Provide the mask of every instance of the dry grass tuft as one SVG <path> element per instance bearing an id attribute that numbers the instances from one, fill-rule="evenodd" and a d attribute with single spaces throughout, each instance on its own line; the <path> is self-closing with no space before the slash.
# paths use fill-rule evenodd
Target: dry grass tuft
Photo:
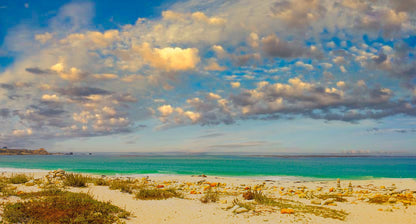
<path id="1" fill-rule="evenodd" d="M 94 185 L 99 186 L 108 186 L 110 183 L 110 181 L 108 181 L 102 178 L 95 178 L 91 179 L 91 181 Z"/>
<path id="2" fill-rule="evenodd" d="M 180 198 L 183 196 L 177 190 L 173 188 L 165 189 L 160 189 L 156 188 L 152 189 L 144 188 L 142 188 L 137 192 L 135 197 L 138 199 L 145 200 L 161 200 L 176 197 L 176 198 Z"/>
<path id="3" fill-rule="evenodd" d="M 387 203 L 390 197 L 391 196 L 385 195 L 377 195 L 371 198 L 370 197 L 368 202 L 370 203 L 381 204 Z"/>
<path id="4" fill-rule="evenodd" d="M 213 191 L 210 187 L 205 193 L 203 197 L 199 200 L 203 203 L 216 202 L 219 200 L 219 195 L 218 191 Z"/>
<path id="5" fill-rule="evenodd" d="M 290 208 L 295 210 L 295 211 L 303 213 L 307 213 L 326 218 L 330 218 L 334 219 L 343 220 L 347 217 L 348 213 L 342 210 L 337 210 L 324 207 L 320 206 L 307 205 L 300 202 L 295 201 L 281 198 L 276 200 L 268 197 L 259 191 L 254 191 L 253 193 L 255 201 L 260 204 L 272 206 L 277 207 L 281 209 L 286 209 Z"/>
<path id="6" fill-rule="evenodd" d="M 138 186 L 135 181 L 129 179 L 127 180 L 112 180 L 109 184 L 109 188 L 112 190 L 119 190 L 122 192 L 132 194 L 134 190 L 141 188 L 141 186 Z"/>
<path id="7" fill-rule="evenodd" d="M 334 199 L 334 201 L 339 202 L 345 202 L 348 200 L 344 198 L 344 197 L 340 195 L 326 194 L 321 194 L 317 195 L 314 195 L 316 198 L 324 200 L 329 199 Z"/>
<path id="8" fill-rule="evenodd" d="M 86 185 L 88 181 L 89 178 L 80 174 L 76 174 L 70 173 L 65 175 L 65 179 L 63 183 L 64 183 L 65 186 L 78 187 L 86 187 Z"/>
<path id="9" fill-rule="evenodd" d="M 236 198 L 236 199 L 233 200 L 232 204 L 233 206 L 238 205 L 240 207 L 246 208 L 248 210 L 253 210 L 255 209 L 255 205 L 252 203 L 247 203 L 239 201 L 240 200 Z"/>
<path id="10" fill-rule="evenodd" d="M 258 204 L 269 205 L 274 205 L 275 201 L 271 198 L 268 197 L 260 191 L 253 191 L 249 190 L 251 193 L 252 197 Z"/>

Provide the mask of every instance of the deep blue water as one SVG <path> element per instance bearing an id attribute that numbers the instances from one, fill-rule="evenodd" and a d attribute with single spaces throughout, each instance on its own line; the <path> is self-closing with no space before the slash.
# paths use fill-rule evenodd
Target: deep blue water
<path id="1" fill-rule="evenodd" d="M 51 170 L 60 168 L 68 171 L 110 175 L 115 174 L 127 175 L 136 174 L 201 174 L 223 176 L 288 176 L 322 178 L 344 178 L 357 179 L 374 177 L 403 178 L 416 178 L 416 157 L 292 157 L 288 158 L 276 157 L 219 156 L 134 156 L 94 155 L 90 156 L 84 155 L 65 156 L 57 155 L 51 156 L 0 156 L 0 168 L 38 169 Z"/>

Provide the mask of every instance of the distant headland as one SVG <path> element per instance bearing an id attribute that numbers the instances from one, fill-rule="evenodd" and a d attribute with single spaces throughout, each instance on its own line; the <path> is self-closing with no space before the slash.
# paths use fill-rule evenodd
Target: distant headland
<path id="1" fill-rule="evenodd" d="M 6 147 L 2 147 L 1 149 L 0 147 L 0 155 L 59 155 L 62 153 L 50 153 L 43 148 L 35 149 L 37 150 L 21 149 L 10 149 Z"/>

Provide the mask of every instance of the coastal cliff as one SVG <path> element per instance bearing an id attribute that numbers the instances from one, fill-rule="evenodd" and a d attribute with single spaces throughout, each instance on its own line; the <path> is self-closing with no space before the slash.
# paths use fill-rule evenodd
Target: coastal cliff
<path id="1" fill-rule="evenodd" d="M 37 150 L 20 149 L 16 149 L 0 148 L 0 155 L 53 155 L 53 153 L 51 153 L 47 152 L 44 148 L 36 149 Z"/>

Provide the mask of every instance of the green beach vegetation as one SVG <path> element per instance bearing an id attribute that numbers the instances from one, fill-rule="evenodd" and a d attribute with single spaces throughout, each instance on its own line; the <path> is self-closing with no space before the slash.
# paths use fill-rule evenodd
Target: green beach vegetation
<path id="1" fill-rule="evenodd" d="M 91 195 L 83 193 L 75 193 L 66 191 L 54 190 L 46 190 L 41 192 L 27 193 L 21 196 L 27 200 L 18 202 L 5 204 L 4 208 L 3 219 L 8 222 L 13 223 L 75 223 L 108 224 L 113 223 L 123 218 L 129 217 L 130 213 L 116 206 L 112 205 L 108 202 L 101 202 L 94 199 Z"/>
<path id="2" fill-rule="evenodd" d="M 14 174 L 9 178 L 9 182 L 13 184 L 22 184 L 27 182 L 32 179 L 34 179 L 30 177 L 25 174 Z"/>
<path id="3" fill-rule="evenodd" d="M 10 186 L 10 182 L 9 178 L 4 177 L 0 177 L 0 191 L 1 195 L 6 197 L 15 194 L 15 190 L 14 188 Z"/>

